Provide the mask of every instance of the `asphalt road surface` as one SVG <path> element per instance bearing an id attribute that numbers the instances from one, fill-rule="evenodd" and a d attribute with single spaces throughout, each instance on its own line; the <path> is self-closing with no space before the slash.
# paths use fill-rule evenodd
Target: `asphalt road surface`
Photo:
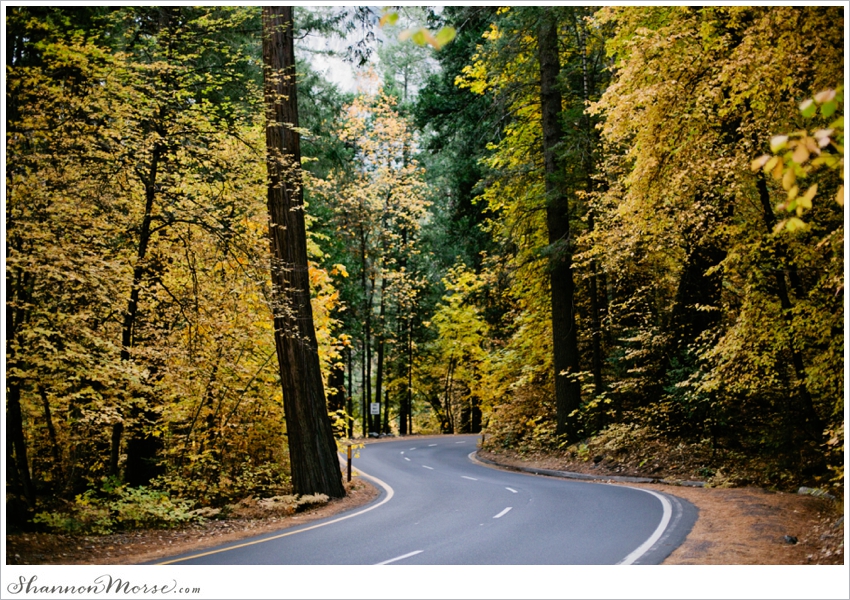
<path id="1" fill-rule="evenodd" d="M 369 444 L 353 462 L 356 470 L 373 481 L 383 492 L 369 505 L 316 522 L 215 548 L 170 558 L 155 564 L 287 565 L 358 564 L 499 565 L 658 564 L 683 541 L 698 516 L 694 506 L 675 497 L 642 489 L 537 476 L 499 470 L 475 462 L 469 455 L 476 450 L 477 435 L 406 439 Z"/>

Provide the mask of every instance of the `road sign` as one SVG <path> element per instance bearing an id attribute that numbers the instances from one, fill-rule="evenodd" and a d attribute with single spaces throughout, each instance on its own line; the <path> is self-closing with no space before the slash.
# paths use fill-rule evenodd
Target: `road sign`
<path id="1" fill-rule="evenodd" d="M 380 404 L 376 402 L 372 402 L 371 404 L 370 402 L 370 414 L 373 415 L 379 415 L 380 413 Z"/>

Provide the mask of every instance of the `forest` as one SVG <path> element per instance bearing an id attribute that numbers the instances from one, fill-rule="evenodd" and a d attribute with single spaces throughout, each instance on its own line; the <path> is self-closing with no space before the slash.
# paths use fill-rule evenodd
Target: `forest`
<path id="1" fill-rule="evenodd" d="M 713 485 L 812 486 L 844 494 L 844 16 L 838 6 L 418 7 L 169 7 L 6 6 L 5 401 L 7 527 L 93 533 L 187 522 L 241 498 L 299 494 L 344 495 L 336 449 L 368 437 L 481 432 L 485 447 L 499 451 L 559 454 L 587 460 L 589 443 L 626 455 L 646 448 L 704 457 L 699 474 Z M 319 67 L 319 57 L 342 58 L 357 80 L 344 87 Z"/>

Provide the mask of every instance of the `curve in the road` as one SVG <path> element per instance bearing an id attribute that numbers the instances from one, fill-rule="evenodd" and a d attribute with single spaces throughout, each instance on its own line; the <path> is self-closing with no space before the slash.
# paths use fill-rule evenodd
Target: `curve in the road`
<path id="1" fill-rule="evenodd" d="M 647 540 L 617 564 L 629 565 L 633 564 L 644 555 L 655 545 L 665 532 L 670 522 L 672 515 L 672 508 L 671 504 L 667 498 L 651 490 L 644 490 L 640 488 L 631 488 L 648 493 L 654 496 L 661 502 L 663 509 L 662 518 L 652 535 Z"/>
<path id="2" fill-rule="evenodd" d="M 221 553 L 272 541 L 337 523 L 369 512 L 389 502 L 394 497 L 394 491 L 388 484 L 377 478 L 358 470 L 358 474 L 374 482 L 384 490 L 384 494 L 365 508 L 355 512 L 350 512 L 334 519 L 323 521 L 313 525 L 299 528 L 295 530 L 289 530 L 283 533 L 257 539 L 232 546 L 228 546 L 189 556 L 175 558 L 170 560 L 154 563 L 158 565 L 167 565 L 197 559 L 215 554 Z"/>
<path id="3" fill-rule="evenodd" d="M 157 564 L 531 564 L 619 564 L 660 563 L 686 536 L 696 518 L 696 508 L 678 498 L 639 488 L 593 484 L 499 470 L 468 459 L 468 447 L 477 440 L 474 436 L 443 438 L 414 446 L 409 439 L 368 445 L 361 454 L 357 471 L 383 489 L 380 498 L 366 507 L 309 525 L 204 552 L 175 557 Z"/>

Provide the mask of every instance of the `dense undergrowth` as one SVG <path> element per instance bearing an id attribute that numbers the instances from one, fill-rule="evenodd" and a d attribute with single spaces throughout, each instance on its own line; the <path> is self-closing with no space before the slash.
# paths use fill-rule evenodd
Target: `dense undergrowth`
<path id="1" fill-rule="evenodd" d="M 521 431 L 490 428 L 486 429 L 484 449 L 498 454 L 503 453 L 525 460 L 545 459 L 565 470 L 593 473 L 646 477 L 674 482 L 699 481 L 711 487 L 753 486 L 794 493 L 803 485 L 843 499 L 843 481 L 839 469 L 823 470 L 818 458 L 825 455 L 832 465 L 844 464 L 841 449 L 835 445 L 821 450 L 823 454 L 814 453 L 811 464 L 801 464 L 799 456 L 788 457 L 765 451 L 755 443 L 752 447 L 722 439 L 684 437 L 664 432 L 647 420 L 635 420 L 629 423 L 614 423 L 575 443 L 558 442 L 558 438 L 537 423 Z"/>

